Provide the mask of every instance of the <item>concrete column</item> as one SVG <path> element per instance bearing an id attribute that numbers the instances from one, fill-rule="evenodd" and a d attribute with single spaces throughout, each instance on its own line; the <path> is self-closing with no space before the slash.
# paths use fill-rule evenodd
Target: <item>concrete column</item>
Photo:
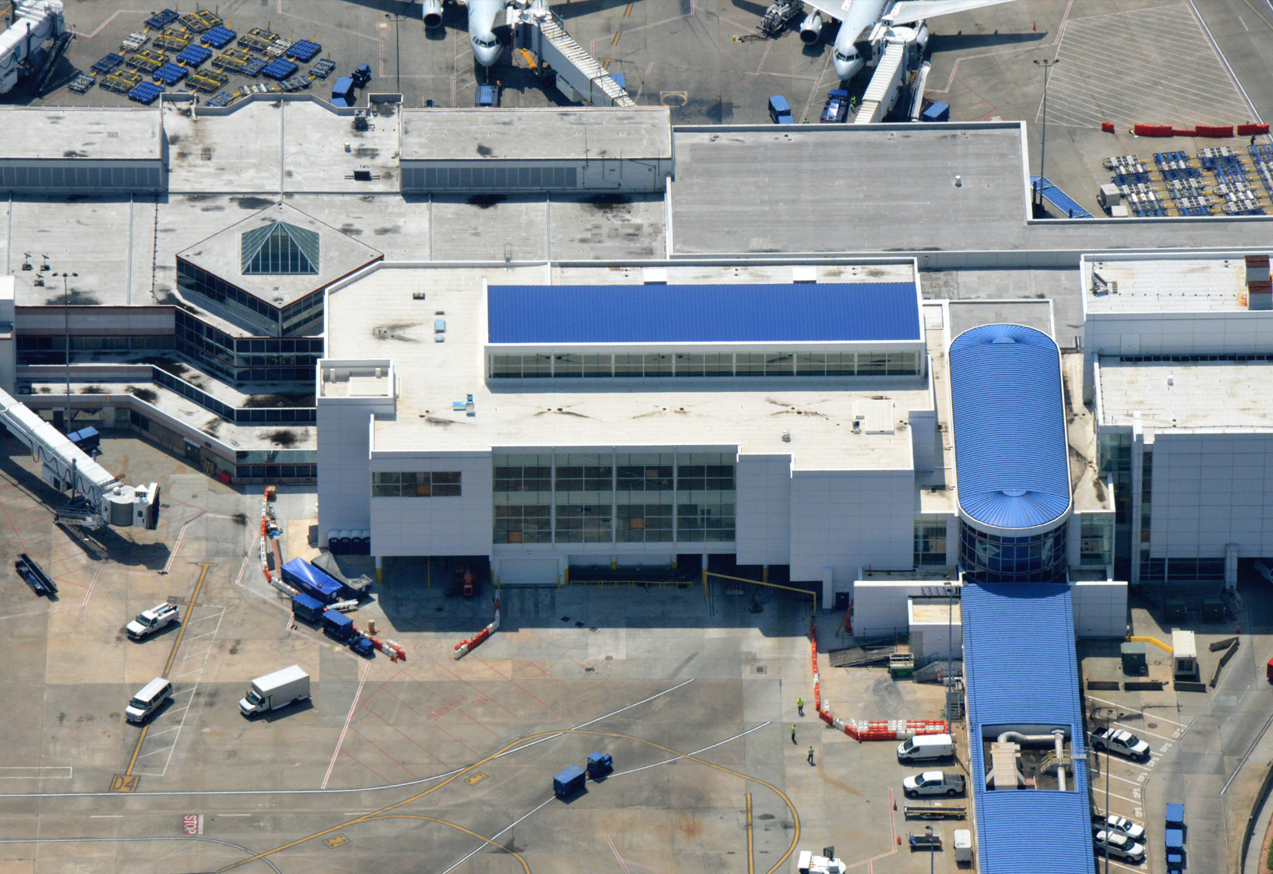
<path id="1" fill-rule="evenodd" d="M 375 576 L 377 584 L 383 584 L 383 560 L 381 556 L 378 555 L 374 557 L 375 567 Z"/>

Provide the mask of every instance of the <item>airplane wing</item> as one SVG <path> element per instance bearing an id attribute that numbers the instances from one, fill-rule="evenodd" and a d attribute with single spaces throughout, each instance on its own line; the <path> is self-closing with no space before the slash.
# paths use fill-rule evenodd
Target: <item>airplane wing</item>
<path id="1" fill-rule="evenodd" d="M 805 5 L 827 17 L 842 22 L 847 12 L 852 0 L 839 0 L 839 2 L 832 2 L 832 0 L 804 0 Z"/>
<path id="2" fill-rule="evenodd" d="M 903 0 L 895 5 L 885 18 L 891 20 L 893 24 L 908 24 L 935 17 L 978 9 L 1011 1 L 1012 0 Z M 817 8 L 817 4 L 809 3 Z"/>

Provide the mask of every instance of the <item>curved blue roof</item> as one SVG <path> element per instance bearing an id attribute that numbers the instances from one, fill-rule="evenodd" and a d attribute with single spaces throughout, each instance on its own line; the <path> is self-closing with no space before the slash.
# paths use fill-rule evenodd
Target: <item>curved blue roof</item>
<path id="1" fill-rule="evenodd" d="M 918 293 L 913 282 L 881 282 L 877 283 L 594 286 L 489 286 L 488 291 L 488 337 L 491 344 L 591 344 L 921 341 L 922 333 Z"/>
<path id="2" fill-rule="evenodd" d="M 949 352 L 959 508 L 972 519 L 999 528 L 1033 528 L 1054 521 L 1067 512 L 1071 499 L 1064 403 L 1058 348 L 1053 340 L 1036 329 L 1013 325 L 988 325 L 967 330 L 952 341 Z"/>

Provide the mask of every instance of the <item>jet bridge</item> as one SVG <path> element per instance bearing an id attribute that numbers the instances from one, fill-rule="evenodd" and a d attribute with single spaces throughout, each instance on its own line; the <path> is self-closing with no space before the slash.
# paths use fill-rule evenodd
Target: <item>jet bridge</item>
<path id="1" fill-rule="evenodd" d="M 568 34 L 561 19 L 546 7 L 533 6 L 527 10 L 509 6 L 508 21 L 514 32 L 516 47 L 533 53 L 539 61 L 542 70 L 544 64 L 556 74 L 556 86 L 568 99 L 596 106 L 635 107 L 635 102 L 607 71 Z"/>
<path id="2" fill-rule="evenodd" d="M 20 77 L 32 72 L 38 73 L 41 88 L 46 85 L 53 66 L 63 53 L 70 38 L 65 26 L 62 0 L 14 0 L 11 26 L 0 35 L 0 93 L 7 93 L 16 85 Z M 58 40 L 43 68 L 37 71 L 32 69 L 32 56 L 49 38 Z"/>
<path id="3" fill-rule="evenodd" d="M 42 476 L 46 483 L 61 491 L 71 490 L 74 509 L 59 511 L 59 518 L 76 522 L 91 529 L 104 524 L 119 527 L 139 526 L 152 531 L 157 527 L 160 505 L 160 488 L 154 483 L 144 486 L 125 486 L 60 432 L 6 392 L 0 389 L 0 421 L 10 433 L 29 448 L 33 457 L 42 463 Z M 83 498 L 76 502 L 77 494 Z"/>
<path id="4" fill-rule="evenodd" d="M 881 121 L 893 107 L 896 102 L 906 66 L 908 47 L 906 42 L 890 40 L 886 45 L 871 80 L 864 93 L 862 103 L 853 121 L 855 125 L 871 124 Z"/>

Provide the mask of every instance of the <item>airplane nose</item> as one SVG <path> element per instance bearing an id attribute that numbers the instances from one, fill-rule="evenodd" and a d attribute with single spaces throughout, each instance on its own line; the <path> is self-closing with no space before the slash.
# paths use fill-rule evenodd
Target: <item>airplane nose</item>
<path id="1" fill-rule="evenodd" d="M 475 42 L 471 41 L 472 50 L 477 61 L 484 67 L 489 67 L 495 64 L 501 53 L 501 47 L 498 45 L 488 47 L 479 45 Z"/>
<path id="2" fill-rule="evenodd" d="M 842 81 L 846 81 L 852 78 L 857 72 L 861 70 L 864 64 L 860 57 L 849 60 L 845 60 L 835 59 L 833 63 L 834 69 L 837 75 Z"/>

